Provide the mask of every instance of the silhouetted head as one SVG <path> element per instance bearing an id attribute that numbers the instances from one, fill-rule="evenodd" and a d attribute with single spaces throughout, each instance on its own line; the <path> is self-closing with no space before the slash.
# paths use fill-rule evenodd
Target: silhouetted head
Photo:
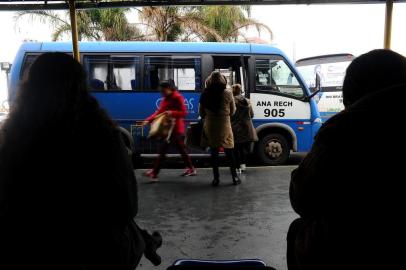
<path id="1" fill-rule="evenodd" d="M 31 66 L 26 79 L 21 86 L 17 94 L 17 98 L 11 105 L 11 112 L 6 122 L 1 130 L 3 138 L 11 145 L 17 141 L 21 142 L 33 143 L 34 138 L 40 138 L 49 135 L 50 132 L 62 132 L 72 134 L 84 127 L 85 123 L 93 122 L 91 123 L 112 127 L 114 125 L 89 92 L 85 73 L 81 65 L 69 55 L 61 53 L 44 53 L 38 57 Z"/>
<path id="2" fill-rule="evenodd" d="M 27 79 L 23 84 L 20 90 L 19 96 L 16 102 L 16 106 L 29 106 L 38 113 L 42 111 L 45 115 L 49 113 L 55 116 L 76 110 L 80 105 L 89 95 L 85 73 L 81 65 L 69 55 L 62 53 L 44 53 L 37 58 L 30 68 Z"/>
<path id="3" fill-rule="evenodd" d="M 401 55 L 389 50 L 380 50 L 373 50 L 356 58 L 348 67 L 346 73 L 343 86 L 343 102 L 346 108 L 365 96 L 383 89 L 403 84 L 406 84 L 406 59 Z"/>
<path id="4" fill-rule="evenodd" d="M 115 126 L 88 91 L 85 73 L 80 64 L 68 55 L 60 53 L 45 53 L 37 58 L 30 68 L 26 80 L 18 91 L 17 98 L 12 105 L 10 115 L 0 130 L 0 202 L 7 197 L 15 204 L 9 209 L 20 209 L 20 202 L 23 207 L 28 203 L 35 203 L 42 200 L 38 194 L 46 194 L 46 202 L 43 206 L 48 207 L 56 197 L 69 191 L 61 191 L 59 186 L 51 184 L 50 174 L 56 175 L 55 168 L 48 164 L 60 159 L 57 155 L 63 155 L 62 160 L 72 160 L 77 157 L 83 157 L 96 156 L 100 153 L 111 155 L 110 150 L 100 150 L 101 152 L 94 152 L 101 147 L 108 147 L 100 149 L 112 149 L 105 143 L 114 138 Z M 19 164 L 26 164 L 31 162 L 42 165 L 28 166 L 33 169 L 33 178 L 28 177 Z M 31 198 L 31 187 L 36 195 Z M 73 186 L 62 184 L 64 189 Z M 77 172 L 79 167 L 75 167 L 72 172 Z M 89 160 L 89 164 L 94 164 L 94 160 Z M 38 193 L 34 190 L 40 190 L 44 193 Z"/>

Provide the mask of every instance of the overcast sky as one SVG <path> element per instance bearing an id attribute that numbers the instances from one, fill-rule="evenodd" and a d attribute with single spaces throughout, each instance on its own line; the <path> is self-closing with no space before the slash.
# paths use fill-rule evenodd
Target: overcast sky
<path id="1" fill-rule="evenodd" d="M 266 24 L 273 30 L 274 36 L 273 44 L 280 48 L 291 58 L 295 60 L 305 57 L 333 53 L 351 53 L 358 55 L 373 49 L 382 47 L 383 41 L 385 5 L 381 4 L 373 4 L 371 5 L 299 5 L 277 6 L 253 6 L 251 17 Z M 24 22 L 15 27 L 14 12 L 0 12 L 0 61 L 12 61 L 17 50 L 22 41 L 28 39 L 42 41 L 50 41 L 52 30 L 46 25 L 39 23 Z M 393 50 L 406 55 L 406 4 L 394 4 L 392 43 Z M 0 73 L 0 102 L 6 98 L 5 83 L 5 73 Z M 251 29 L 247 36 L 257 36 L 256 30 Z M 266 35 L 262 34 L 261 38 L 268 39 Z"/>

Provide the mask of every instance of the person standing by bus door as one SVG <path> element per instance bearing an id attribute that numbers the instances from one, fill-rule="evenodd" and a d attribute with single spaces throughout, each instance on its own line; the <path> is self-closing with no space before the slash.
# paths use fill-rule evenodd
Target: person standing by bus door
<path id="1" fill-rule="evenodd" d="M 232 92 L 227 87 L 227 78 L 218 71 L 213 71 L 206 81 L 206 86 L 200 98 L 199 105 L 199 113 L 203 121 L 203 131 L 201 143 L 201 146 L 205 148 L 210 148 L 213 173 L 214 178 L 212 182 L 212 187 L 216 187 L 220 184 L 219 163 L 219 152 L 222 147 L 228 161 L 233 182 L 234 185 L 238 185 L 242 182 L 237 175 L 236 164 L 233 150 L 234 146 L 234 142 L 230 116 L 235 113 L 236 108 Z"/>
<path id="2" fill-rule="evenodd" d="M 236 84 L 232 86 L 232 89 L 236 106 L 236 110 L 235 114 L 231 116 L 231 122 L 234 138 L 234 154 L 236 159 L 237 171 L 239 173 L 246 171 L 246 154 L 249 150 L 252 143 L 258 141 L 258 137 L 252 121 L 254 114 L 253 109 L 249 100 L 242 95 L 242 88 L 240 84 Z"/>
<path id="3" fill-rule="evenodd" d="M 173 144 L 180 153 L 185 164 L 186 168 L 184 172 L 181 176 L 195 176 L 197 173 L 187 152 L 184 140 L 185 129 L 184 120 L 187 114 L 187 112 L 183 97 L 178 90 L 173 80 L 163 81 L 160 85 L 161 93 L 163 99 L 158 110 L 146 119 L 143 123 L 144 126 L 150 123 L 160 114 L 165 113 L 167 116 L 175 119 L 175 125 L 173 129 L 172 134 L 169 140 L 162 143 L 159 150 L 159 156 L 154 165 L 154 168 L 146 172 L 144 175 L 148 177 L 153 181 L 157 181 L 162 162 L 164 161 L 169 146 Z"/>

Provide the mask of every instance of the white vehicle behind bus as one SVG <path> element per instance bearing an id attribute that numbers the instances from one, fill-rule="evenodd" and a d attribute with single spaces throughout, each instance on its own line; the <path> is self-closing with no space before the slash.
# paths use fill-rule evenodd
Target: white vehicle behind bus
<path id="1" fill-rule="evenodd" d="M 345 74 L 347 68 L 354 58 L 353 54 L 332 54 L 299 59 L 301 60 L 296 61 L 296 66 L 299 71 L 312 92 L 320 91 L 315 97 L 321 117 L 324 123 L 330 117 L 344 109 L 344 106 L 342 100 L 342 87 Z"/>

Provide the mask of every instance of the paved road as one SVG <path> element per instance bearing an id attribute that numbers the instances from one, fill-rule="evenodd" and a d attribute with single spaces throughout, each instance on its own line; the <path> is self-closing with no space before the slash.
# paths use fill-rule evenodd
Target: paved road
<path id="1" fill-rule="evenodd" d="M 162 164 L 168 168 L 173 168 L 173 169 L 177 168 L 179 169 L 184 167 L 184 164 L 178 154 L 169 158 Z M 210 167 L 210 160 L 209 156 L 205 157 L 192 157 L 192 160 L 195 166 L 200 167 Z M 286 165 L 295 165 L 299 164 L 301 160 L 305 157 L 306 153 L 299 152 L 297 153 L 291 153 L 290 158 Z M 157 155 L 151 155 L 153 156 L 144 157 L 141 164 L 137 164 L 137 168 L 151 168 L 155 160 Z M 248 165 L 253 167 L 262 166 L 258 162 L 255 157 L 248 157 Z M 222 165 L 226 165 L 226 160 L 223 158 L 221 158 L 220 161 Z"/>
<path id="2" fill-rule="evenodd" d="M 182 170 L 162 170 L 160 182 L 155 184 L 148 183 L 146 179 L 141 177 L 142 171 L 138 171 L 140 211 L 137 220 L 141 226 L 152 230 L 159 230 L 164 238 L 164 243 L 161 253 L 163 260 L 163 264 L 155 268 L 147 261 L 143 260 L 138 269 L 164 269 L 175 260 L 181 258 L 225 259 L 244 258 L 260 258 L 264 260 L 270 265 L 280 270 L 286 270 L 285 252 L 286 248 L 285 238 L 289 224 L 296 216 L 290 206 L 288 192 L 290 173 L 297 166 L 282 166 L 278 167 L 263 167 L 251 168 L 242 178 L 244 183 L 239 186 L 233 186 L 227 169 L 222 169 L 222 182 L 219 188 L 210 187 L 211 173 L 210 169 L 200 169 L 198 177 L 182 178 L 178 177 Z"/>

